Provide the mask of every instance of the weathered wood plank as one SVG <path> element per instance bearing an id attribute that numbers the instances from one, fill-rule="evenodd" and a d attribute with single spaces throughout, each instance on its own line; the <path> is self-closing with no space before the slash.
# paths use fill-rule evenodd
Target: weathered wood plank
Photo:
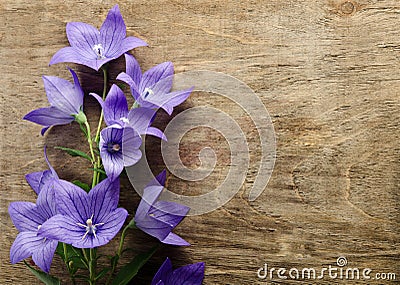
<path id="1" fill-rule="evenodd" d="M 335 264 L 337 256 L 345 256 L 352 267 L 371 268 L 375 272 L 396 272 L 399 280 L 399 204 L 400 150 L 399 146 L 400 74 L 400 3 L 396 0 L 367 0 L 349 1 L 329 0 L 307 1 L 201 1 L 131 1 L 119 4 L 130 34 L 144 38 L 151 47 L 136 49 L 135 54 L 145 70 L 165 60 L 173 61 L 177 71 L 204 70 L 219 71 L 234 76 L 247 84 L 257 93 L 272 117 L 277 139 L 277 160 L 270 182 L 261 196 L 254 202 L 247 201 L 247 195 L 254 181 L 260 153 L 259 140 L 250 119 L 234 103 L 215 95 L 197 92 L 177 111 L 194 106 L 210 105 L 226 112 L 238 121 L 249 142 L 251 165 L 244 187 L 230 202 L 220 209 L 205 215 L 187 218 L 176 231 L 193 244 L 190 248 L 166 249 L 143 271 L 138 283 L 145 284 L 166 255 L 172 255 L 176 266 L 204 260 L 207 264 L 204 284 L 267 284 L 257 278 L 256 272 L 265 262 L 274 267 L 321 267 Z M 36 199 L 23 179 L 26 173 L 42 170 L 45 166 L 42 151 L 43 144 L 75 146 L 84 145 L 76 126 L 55 128 L 44 138 L 39 135 L 40 127 L 20 120 L 27 112 L 47 104 L 40 75 L 69 76 L 63 64 L 47 67 L 51 56 L 60 48 L 66 45 L 65 24 L 70 21 L 81 21 L 100 26 L 113 1 L 15 1 L 3 0 L 0 4 L 1 106 L 1 195 L 0 214 L 3 231 L 2 236 L 0 284 L 37 284 L 36 280 L 20 265 L 9 265 L 8 251 L 17 232 L 6 213 L 10 201 Z M 211 190 L 220 183 L 229 168 L 229 149 L 227 144 L 216 132 L 199 129 L 188 134 L 182 143 L 181 152 L 185 165 L 194 168 L 198 165 L 197 152 L 205 146 L 215 147 L 218 157 L 217 168 L 206 181 L 190 183 L 171 177 L 168 186 L 178 193 L 201 193 Z M 67 159 L 62 153 L 49 148 L 49 158 L 64 179 L 89 178 L 89 171 L 78 172 L 79 159 Z M 78 67 L 78 73 L 86 91 L 99 91 L 102 83 L 101 76 L 86 68 Z M 122 204 L 132 211 L 139 200 L 126 179 Z M 149 140 L 149 157 L 158 171 L 162 166 L 162 157 L 156 154 L 160 144 L 155 140 Z M 348 284 L 352 281 L 324 279 L 311 284 Z M 130 236 L 129 242 L 142 244 L 148 239 L 142 234 Z M 93 111 L 98 110 L 94 101 L 88 98 L 85 107 Z M 300 284 L 296 281 L 274 279 L 279 284 Z M 383 282 L 363 280 L 353 284 L 381 284 Z M 57 261 L 51 272 L 57 273 L 62 267 Z M 115 67 L 123 69 L 123 60 L 118 60 Z"/>

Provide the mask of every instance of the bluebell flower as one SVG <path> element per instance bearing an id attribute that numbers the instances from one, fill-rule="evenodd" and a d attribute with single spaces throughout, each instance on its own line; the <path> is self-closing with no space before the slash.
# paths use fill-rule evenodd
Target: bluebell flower
<path id="1" fill-rule="evenodd" d="M 120 73 L 116 78 L 123 81 L 129 85 L 131 89 L 131 92 L 137 104 L 143 107 L 154 109 L 162 108 L 171 116 L 174 107 L 185 101 L 193 90 L 193 87 L 188 89 L 171 92 L 173 82 L 174 68 L 172 62 L 164 62 L 148 70 L 142 75 L 141 69 L 135 58 L 131 55 L 125 53 L 126 67 L 126 72 Z"/>
<path id="2" fill-rule="evenodd" d="M 160 240 L 162 243 L 183 246 L 191 245 L 188 242 L 172 232 L 172 231 L 181 221 L 185 217 L 189 210 L 189 207 L 172 202 L 164 201 L 158 201 L 158 199 L 161 194 L 165 184 L 166 174 L 165 169 L 145 187 L 142 198 L 137 209 L 134 220 L 137 227 L 146 233 Z"/>
<path id="3" fill-rule="evenodd" d="M 53 257 L 55 251 L 58 243 L 56 240 L 39 236 L 38 232 L 44 223 L 53 216 L 57 214 L 56 205 L 55 193 L 52 187 L 44 187 L 39 193 L 36 204 L 28 202 L 14 202 L 10 203 L 8 211 L 13 222 L 19 232 L 10 250 L 10 255 L 11 263 L 16 263 L 31 256 L 35 264 L 45 272 L 49 272 Z"/>
<path id="4" fill-rule="evenodd" d="M 41 133 L 44 134 L 49 127 L 56 125 L 62 125 L 67 124 L 75 120 L 76 116 L 81 113 L 82 110 L 84 93 L 79 83 L 76 73 L 71 69 L 69 69 L 72 75 L 74 82 L 74 84 L 64 79 L 52 76 L 43 76 L 44 86 L 48 100 L 51 106 L 34 110 L 24 116 L 24 119 L 38 124 L 44 126 Z"/>
<path id="5" fill-rule="evenodd" d="M 99 70 L 101 66 L 110 61 L 119 57 L 126 52 L 137 47 L 148 45 L 142 40 L 135 37 L 126 37 L 126 27 L 118 6 L 116 4 L 109 12 L 99 31 L 91 25 L 80 22 L 71 22 L 67 24 L 66 29 L 67 36 L 70 46 L 61 49 L 51 58 L 50 65 L 62 62 L 70 62 L 85 65 L 95 70 Z"/>
<path id="6" fill-rule="evenodd" d="M 205 264 L 202 262 L 197 263 L 184 266 L 177 269 L 173 270 L 171 261 L 168 257 L 161 266 L 155 275 L 152 281 L 151 285 L 201 285 L 204 277 Z"/>
<path id="7" fill-rule="evenodd" d="M 55 192 L 59 214 L 55 215 L 42 224 L 38 232 L 38 236 L 70 244 L 78 248 L 92 248 L 101 246 L 108 243 L 118 232 L 121 228 L 128 214 L 126 210 L 122 208 L 117 208 L 119 199 L 119 178 L 112 181 L 109 179 L 105 179 L 97 185 L 88 193 L 72 183 L 62 180 L 58 180 L 54 185 Z"/>

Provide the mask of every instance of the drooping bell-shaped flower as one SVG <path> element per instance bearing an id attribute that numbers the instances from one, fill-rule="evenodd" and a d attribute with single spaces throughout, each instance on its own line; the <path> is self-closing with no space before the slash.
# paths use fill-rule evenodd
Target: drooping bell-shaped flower
<path id="1" fill-rule="evenodd" d="M 146 233 L 160 240 L 162 243 L 183 246 L 191 245 L 188 242 L 172 232 L 172 231 L 181 221 L 185 217 L 189 210 L 189 207 L 174 202 L 164 201 L 158 201 L 158 197 L 160 196 L 165 184 L 166 174 L 165 169 L 145 187 L 142 198 L 137 209 L 134 220 L 137 227 Z"/>
<path id="2" fill-rule="evenodd" d="M 74 121 L 79 114 L 83 114 L 82 110 L 84 93 L 80 85 L 76 73 L 71 69 L 69 69 L 72 75 L 74 82 L 73 84 L 67 80 L 52 76 L 43 76 L 44 86 L 48 100 L 51 106 L 34 110 L 24 116 L 24 119 L 38 124 L 44 126 L 41 133 L 44 134 L 49 127 L 56 125 L 63 125 Z"/>

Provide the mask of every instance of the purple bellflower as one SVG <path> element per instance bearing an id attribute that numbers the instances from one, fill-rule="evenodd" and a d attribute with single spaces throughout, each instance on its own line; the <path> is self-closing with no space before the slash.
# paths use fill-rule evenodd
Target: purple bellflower
<path id="1" fill-rule="evenodd" d="M 170 92 L 172 87 L 173 81 L 174 68 L 172 62 L 164 62 L 148 70 L 142 76 L 142 73 L 139 65 L 135 58 L 131 55 L 125 53 L 126 67 L 126 73 L 122 72 L 116 78 L 123 81 L 129 85 L 131 89 L 131 92 L 136 101 L 135 103 L 143 107 L 155 109 L 162 108 L 171 116 L 174 107 L 185 101 L 193 90 L 193 87 L 185 90 Z"/>
<path id="2" fill-rule="evenodd" d="M 113 180 L 105 179 L 97 185 L 88 193 L 72 183 L 62 180 L 58 180 L 54 185 L 58 207 L 59 214 L 54 216 L 45 222 L 38 231 L 39 236 L 60 241 L 74 246 L 78 248 L 94 248 L 108 243 L 118 232 L 122 226 L 128 214 L 126 210 L 122 208 L 117 208 L 119 197 L 119 179 Z"/>
<path id="3" fill-rule="evenodd" d="M 104 168 L 108 177 L 112 180 L 116 179 L 122 171 L 124 167 L 131 166 L 138 162 L 142 155 L 140 148 L 142 141 L 140 135 L 131 127 L 122 128 L 107 127 L 101 131 L 100 136 L 99 148 Z"/>
<path id="4" fill-rule="evenodd" d="M 52 187 L 54 180 L 58 179 L 58 176 L 54 169 L 49 162 L 46 151 L 46 147 L 45 145 L 44 152 L 45 159 L 50 169 L 43 171 L 30 173 L 25 176 L 26 180 L 31 187 L 35 192 L 35 193 L 39 195 L 40 191 L 45 187 Z"/>
<path id="5" fill-rule="evenodd" d="M 38 232 L 46 220 L 57 214 L 56 209 L 56 202 L 54 189 L 51 187 L 44 187 L 39 194 L 36 204 L 29 202 L 12 202 L 9 206 L 9 213 L 12 220 L 19 232 L 10 250 L 10 258 L 12 263 L 14 264 L 31 256 L 36 265 L 44 271 L 49 272 L 52 261 L 58 242 L 55 240 L 43 237 L 38 235 Z"/>
<path id="6" fill-rule="evenodd" d="M 161 266 L 156 274 L 153 279 L 151 285 L 201 285 L 204 277 L 205 264 L 202 262 L 197 263 L 184 266 L 174 270 L 172 268 L 172 263 L 168 257 Z"/>
<path id="7" fill-rule="evenodd" d="M 101 66 L 110 61 L 119 57 L 126 52 L 137 47 L 148 45 L 142 40 L 135 37 L 126 37 L 126 27 L 118 6 L 116 4 L 109 12 L 99 31 L 91 25 L 80 22 L 71 22 L 67 24 L 66 29 L 67 36 L 70 46 L 61 49 L 51 58 L 50 65 L 62 62 L 70 62 L 85 65 L 97 71 Z"/>
<path id="8" fill-rule="evenodd" d="M 158 129 L 150 126 L 156 114 L 154 110 L 142 107 L 138 108 L 134 108 L 129 111 L 127 100 L 122 90 L 117 85 L 113 84 L 104 102 L 99 95 L 92 93 L 90 95 L 94 96 L 103 108 L 105 123 L 109 126 L 116 128 L 121 128 L 130 127 L 132 128 L 141 135 L 152 135 L 166 140 L 164 133 Z"/>
<path id="9" fill-rule="evenodd" d="M 181 221 L 185 217 L 189 210 L 189 207 L 172 202 L 164 201 L 157 201 L 165 185 L 166 171 L 164 170 L 145 187 L 141 202 L 139 203 L 134 220 L 137 227 L 146 233 L 160 240 L 162 243 L 174 245 L 185 246 L 190 245 L 189 243 L 177 235 L 171 232 Z"/>
<path id="10" fill-rule="evenodd" d="M 71 69 L 69 69 L 72 75 L 74 82 L 74 84 L 64 79 L 52 76 L 43 76 L 44 86 L 48 100 L 51 106 L 34 110 L 24 116 L 24 119 L 38 124 L 44 126 L 41 133 L 44 134 L 49 127 L 56 125 L 60 125 L 67 124 L 75 120 L 75 116 L 81 113 L 83 102 L 84 93 L 79 83 L 76 73 Z"/>

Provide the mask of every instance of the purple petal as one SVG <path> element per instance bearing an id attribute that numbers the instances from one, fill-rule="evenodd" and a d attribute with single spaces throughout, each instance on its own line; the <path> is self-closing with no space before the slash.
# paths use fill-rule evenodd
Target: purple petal
<path id="1" fill-rule="evenodd" d="M 72 47 L 64 47 L 57 51 L 53 56 L 50 61 L 49 65 L 51 65 L 63 62 L 69 62 L 74 63 L 87 65 L 88 60 L 80 55 L 76 49 Z"/>
<path id="2" fill-rule="evenodd" d="M 36 232 L 26 231 L 28 232 L 20 232 L 17 236 L 10 250 L 10 258 L 12 265 L 22 260 L 31 256 L 33 252 L 39 249 L 43 244 L 43 237 L 39 237 Z"/>
<path id="3" fill-rule="evenodd" d="M 166 141 L 167 141 L 167 138 L 164 133 L 160 130 L 154 127 L 150 127 L 146 130 L 145 134 L 147 135 L 151 135 L 162 139 Z"/>
<path id="4" fill-rule="evenodd" d="M 45 220 L 46 220 L 57 214 L 57 209 L 56 205 L 55 192 L 53 187 L 43 187 L 43 188 L 39 194 L 36 204 L 37 210 Z"/>
<path id="5" fill-rule="evenodd" d="M 102 98 L 103 97 L 101 97 L 95 93 L 89 93 L 89 95 L 93 96 L 98 102 L 103 110 L 104 107 L 104 102 Z"/>
<path id="6" fill-rule="evenodd" d="M 168 224 L 173 228 L 177 226 L 186 215 L 190 209 L 189 207 L 174 202 L 164 201 L 157 201 L 149 211 L 149 215 Z"/>
<path id="7" fill-rule="evenodd" d="M 149 103 L 150 102 L 162 108 L 170 115 L 171 115 L 173 111 L 173 107 L 179 105 L 185 101 L 190 95 L 194 88 L 193 87 L 191 88 L 186 90 L 176 91 L 166 94 L 162 96 L 156 97 L 156 95 L 149 95 L 147 99 Z"/>
<path id="8" fill-rule="evenodd" d="M 139 108 L 135 108 L 131 110 L 130 111 L 128 115 L 129 125 L 137 131 L 141 135 L 145 134 L 149 127 L 155 115 L 155 111 L 151 109 L 141 107 Z"/>
<path id="9" fill-rule="evenodd" d="M 152 185 L 154 185 L 159 186 L 157 185 L 165 186 L 166 176 L 166 171 L 165 169 L 157 175 L 147 186 Z"/>
<path id="10" fill-rule="evenodd" d="M 130 87 L 132 95 L 135 99 L 136 100 L 138 99 L 140 95 L 139 94 L 137 90 L 138 90 L 136 83 L 133 80 L 129 75 L 123 72 L 121 72 L 117 77 L 117 78 L 115 79 L 120 80 L 128 84 Z"/>
<path id="11" fill-rule="evenodd" d="M 122 136 L 124 130 L 112 127 L 107 127 L 101 131 L 100 136 L 99 149 L 100 147 L 100 154 L 103 164 L 105 170 L 108 177 L 113 180 L 119 176 L 122 171 L 124 166 L 123 161 L 122 151 L 110 152 L 109 149 L 109 144 L 117 144 L 122 146 Z"/>
<path id="12" fill-rule="evenodd" d="M 142 72 L 139 64 L 135 58 L 135 57 L 129 54 L 125 54 L 126 68 L 126 73 L 133 81 L 136 85 L 136 89 L 137 91 L 142 78 Z M 130 85 L 132 84 L 127 83 Z"/>
<path id="13" fill-rule="evenodd" d="M 76 220 L 68 216 L 64 215 L 58 214 L 49 219 L 44 223 L 43 223 L 38 232 L 38 236 L 47 238 L 48 239 L 56 240 L 62 242 L 73 245 L 81 242 L 86 230 L 84 227 L 77 225 Z"/>
<path id="14" fill-rule="evenodd" d="M 98 227 L 97 236 L 104 240 L 98 246 L 102 245 L 106 243 L 116 236 L 115 235 L 119 232 L 119 231 L 123 225 L 128 215 L 128 213 L 125 209 L 121 208 L 118 208 L 113 211 L 107 214 L 102 221 L 104 225 Z"/>
<path id="15" fill-rule="evenodd" d="M 153 88 L 157 82 L 169 76 L 172 76 L 174 72 L 174 68 L 172 62 L 164 62 L 150 69 L 144 73 L 141 82 L 139 86 L 139 90 L 141 94 L 144 92 L 145 88 Z"/>
<path id="16" fill-rule="evenodd" d="M 35 264 L 45 272 L 48 273 L 51 265 L 55 250 L 56 250 L 58 243 L 57 241 L 53 240 L 46 239 L 41 247 L 34 251 L 32 255 L 32 258 Z"/>
<path id="17" fill-rule="evenodd" d="M 138 38 L 130 36 L 131 37 L 124 38 L 121 44 L 120 51 L 120 55 L 129 51 L 137 47 L 146 46 L 147 46 L 147 43 L 144 41 Z"/>
<path id="18" fill-rule="evenodd" d="M 39 194 L 41 188 L 45 182 L 46 181 L 53 176 L 50 170 L 44 170 L 46 171 L 34 172 L 26 175 L 25 178 L 28 183 L 35 192 L 37 194 Z"/>
<path id="19" fill-rule="evenodd" d="M 159 283 L 160 281 L 162 282 L 167 280 L 168 274 L 169 276 L 172 272 L 172 264 L 168 256 L 157 272 L 154 277 L 152 281 L 151 285 L 155 285 L 162 284 L 164 283 Z"/>
<path id="20" fill-rule="evenodd" d="M 52 57 L 52 58 L 49 64 L 50 65 L 63 62 L 68 62 L 85 65 L 97 71 L 99 70 L 102 65 L 116 58 L 93 59 L 88 59 L 82 56 L 78 51 L 78 50 L 72 47 L 65 47 L 61 49 Z"/>
<path id="21" fill-rule="evenodd" d="M 26 115 L 25 115 L 23 119 L 42 125 L 47 127 L 55 125 L 60 125 L 67 124 L 75 120 L 74 119 L 71 115 L 66 114 L 62 111 L 54 107 L 47 107 L 45 108 L 40 108 L 32 111 Z"/>
<path id="22" fill-rule="evenodd" d="M 122 124 L 121 118 L 126 118 L 128 115 L 128 104 L 125 96 L 123 92 L 117 85 L 113 84 L 108 94 L 104 103 L 103 109 L 104 113 L 104 119 L 107 125 L 109 126 L 115 123 Z"/>
<path id="23" fill-rule="evenodd" d="M 125 167 L 127 166 L 131 166 L 138 162 L 141 158 L 142 154 L 141 150 L 139 149 L 142 143 L 142 140 L 140 136 L 133 128 L 128 127 L 123 129 L 122 146 L 123 163 Z"/>
<path id="24" fill-rule="evenodd" d="M 169 235 L 172 229 L 172 227 L 168 224 L 154 218 L 148 215 L 143 216 L 139 213 L 140 209 L 138 207 L 137 214 L 136 216 L 135 214 L 135 225 L 144 232 L 162 241 Z M 143 201 L 142 199 L 141 204 Z"/>
<path id="25" fill-rule="evenodd" d="M 167 244 L 179 246 L 190 246 L 190 243 L 189 243 L 177 235 L 171 232 L 169 235 L 162 240 L 161 241 L 162 243 Z"/>
<path id="26" fill-rule="evenodd" d="M 173 271 L 173 273 L 169 275 L 166 283 L 170 285 L 201 285 L 204 277 L 204 272 L 205 264 L 202 262 L 198 263 L 192 264 L 182 267 L 181 267 Z"/>
<path id="27" fill-rule="evenodd" d="M 64 215 L 71 217 L 75 222 L 84 223 L 90 218 L 93 213 L 89 212 L 88 199 L 88 195 L 84 190 L 77 186 L 67 181 L 63 180 L 58 180 L 54 182 L 54 187 L 56 195 L 58 210 L 58 212 Z"/>
<path id="28" fill-rule="evenodd" d="M 116 209 L 118 205 L 120 188 L 119 179 L 112 181 L 109 179 L 105 179 L 94 187 L 88 194 L 90 207 L 90 212 L 94 215 L 92 220 L 94 224 L 100 223 L 104 222 L 105 216 Z"/>
<path id="29" fill-rule="evenodd" d="M 78 88 L 67 80 L 58 77 L 52 76 L 42 76 L 44 85 L 48 100 L 52 106 L 63 112 L 63 113 L 67 115 L 78 114 L 83 103 L 83 92 L 78 83 Z M 72 76 L 76 76 L 76 75 L 71 69 Z"/>
<path id="30" fill-rule="evenodd" d="M 126 27 L 118 6 L 119 5 L 115 5 L 109 12 L 107 16 L 100 29 L 100 34 L 101 40 L 104 50 L 104 54 L 108 57 L 118 57 L 123 53 L 119 54 L 122 40 L 126 37 Z"/>
<path id="31" fill-rule="evenodd" d="M 66 29 L 67 36 L 71 46 L 75 49 L 84 60 L 96 60 L 98 56 L 94 49 L 96 45 L 101 44 L 100 34 L 98 30 L 94 27 L 88 24 L 79 22 L 71 22 L 67 24 Z"/>
<path id="32" fill-rule="evenodd" d="M 160 195 L 164 187 L 162 186 L 150 185 L 149 187 L 149 185 L 145 187 L 142 198 L 140 202 L 135 216 L 135 220 L 140 219 L 144 219 L 147 215 L 152 205 L 153 205 Z"/>
<path id="33" fill-rule="evenodd" d="M 45 220 L 40 214 L 37 210 L 35 204 L 30 202 L 11 202 L 8 209 L 11 219 L 18 231 L 22 232 L 26 231 L 30 231 L 37 232 L 38 226 L 42 224 Z"/>

